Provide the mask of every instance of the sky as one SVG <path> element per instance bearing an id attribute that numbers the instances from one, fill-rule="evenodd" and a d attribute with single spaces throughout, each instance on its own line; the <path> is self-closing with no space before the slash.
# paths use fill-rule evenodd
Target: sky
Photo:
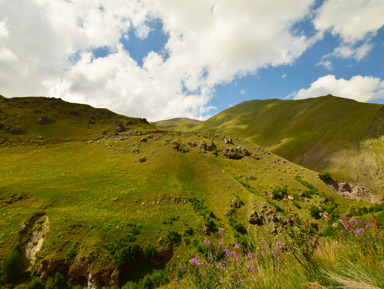
<path id="1" fill-rule="evenodd" d="M 115 112 L 134 117 L 144 117 L 151 121 L 180 117 L 206 119 L 236 104 L 253 99 L 300 99 L 330 94 L 363 102 L 384 103 L 384 0 L 153 0 L 0 0 L 0 94 L 6 97 L 35 96 L 47 96 L 109 109 Z"/>

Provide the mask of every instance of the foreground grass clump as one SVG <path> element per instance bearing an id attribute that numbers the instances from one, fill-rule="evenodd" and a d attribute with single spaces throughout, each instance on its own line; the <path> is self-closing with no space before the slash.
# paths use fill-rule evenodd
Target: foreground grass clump
<path id="1" fill-rule="evenodd" d="M 196 255 L 186 264 L 182 264 L 175 275 L 174 281 L 171 286 L 175 288 L 330 288 L 384 288 L 384 242 L 382 225 L 372 213 L 372 220 L 357 219 L 353 217 L 349 219 L 341 215 L 337 231 L 333 237 L 321 238 L 314 222 L 302 220 L 296 213 L 285 220 L 286 224 L 281 236 L 268 240 L 264 240 L 264 246 L 253 245 L 246 249 L 238 244 L 224 244 L 224 229 L 220 228 L 219 233 L 220 237 L 217 245 L 212 244 L 207 238 L 204 242 L 207 254 Z"/>

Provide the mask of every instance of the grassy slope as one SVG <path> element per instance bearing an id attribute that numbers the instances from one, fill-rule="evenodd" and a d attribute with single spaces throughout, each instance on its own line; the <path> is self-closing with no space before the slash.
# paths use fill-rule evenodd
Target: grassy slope
<path id="1" fill-rule="evenodd" d="M 154 129 L 149 125 L 139 123 L 131 127 L 133 133 L 139 126 L 144 135 L 124 134 L 100 136 L 102 128 L 113 132 L 114 125 L 111 121 L 127 118 L 109 113 L 108 121 L 96 123 L 97 129 L 88 128 L 78 117 L 76 129 L 72 128 L 74 136 L 63 132 L 63 140 L 58 129 L 47 130 L 43 140 L 33 140 L 40 126 L 28 123 L 27 119 L 35 120 L 35 113 L 30 109 L 21 109 L 16 102 L 24 99 L 13 99 L 14 106 L 21 114 L 12 118 L 25 129 L 25 134 L 17 136 L 6 134 L 7 141 L 0 146 L 0 260 L 4 259 L 15 244 L 19 242 L 20 225 L 41 211 L 48 215 L 50 222 L 50 230 L 46 235 L 43 247 L 38 256 L 38 265 L 41 260 L 67 259 L 66 252 L 79 241 L 79 256 L 97 255 L 92 267 L 97 269 L 117 267 L 103 246 L 107 243 L 115 243 L 130 232 L 131 224 L 141 226 L 140 233 L 137 237 L 141 244 L 152 244 L 160 250 L 158 239 L 165 236 L 170 229 L 182 233 L 188 226 L 194 229 L 196 239 L 202 241 L 204 220 L 199 212 L 195 212 L 188 198 L 195 197 L 203 201 L 218 218 L 215 223 L 231 232 L 225 212 L 230 210 L 230 202 L 237 196 L 246 204 L 232 215 L 247 228 L 251 236 L 262 236 L 266 231 L 262 227 L 252 226 L 247 221 L 249 214 L 272 201 L 261 192 L 270 191 L 277 186 L 288 186 L 288 191 L 303 208 L 298 210 L 291 202 L 273 201 L 282 208 L 298 211 L 303 216 L 309 216 L 308 209 L 312 204 L 317 204 L 320 197 L 316 196 L 309 200 L 300 198 L 297 193 L 307 188 L 293 179 L 298 175 L 335 199 L 342 207 L 351 204 L 334 193 L 317 178 L 317 173 L 284 161 L 254 144 L 243 140 L 235 140 L 233 145 L 224 145 L 220 136 L 208 133 L 149 132 Z M 240 160 L 229 160 L 222 155 L 222 147 L 245 147 L 254 155 L 259 155 L 260 161 L 247 156 Z M 166 267 L 170 268 L 177 263 L 187 259 L 197 249 L 182 242 L 174 246 L 174 257 Z M 50 109 L 44 106 L 47 99 L 37 99 L 48 116 L 56 115 L 56 121 L 46 126 L 54 126 L 61 123 L 59 110 L 67 114 L 65 107 L 73 105 L 56 100 L 56 108 Z M 197 147 L 191 147 L 187 143 L 201 144 L 204 140 L 207 144 L 213 141 L 217 146 L 218 156 Z M 186 153 L 178 152 L 173 148 L 175 141 L 189 149 Z M 79 110 L 94 114 L 98 111 L 90 107 L 78 105 Z M 2 103 L 2 115 L 10 115 Z M 146 162 L 138 162 L 141 157 L 146 157 Z M 179 197 L 181 202 L 173 202 L 174 197 Z M 69 123 L 74 120 L 64 117 Z"/>
<path id="2" fill-rule="evenodd" d="M 384 147 L 380 139 L 384 132 L 383 127 L 383 120 L 382 105 L 360 103 L 352 100 L 330 96 L 301 100 L 257 100 L 245 102 L 230 108 L 191 129 L 198 131 L 206 131 L 237 136 L 247 139 L 270 149 L 275 153 L 293 161 L 317 171 L 329 170 L 337 177 L 347 180 L 362 182 L 378 192 L 383 194 L 384 180 L 382 176 Z M 367 140 L 375 149 L 370 148 L 366 143 Z"/>
<path id="3" fill-rule="evenodd" d="M 201 123 L 201 121 L 193 119 L 185 118 L 175 118 L 173 119 L 165 120 L 154 122 L 152 122 L 153 125 L 159 128 L 167 130 L 178 131 L 185 131 Z"/>

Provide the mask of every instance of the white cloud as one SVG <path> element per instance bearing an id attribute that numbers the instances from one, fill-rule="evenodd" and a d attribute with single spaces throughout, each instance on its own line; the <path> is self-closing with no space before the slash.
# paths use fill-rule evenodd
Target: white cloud
<path id="1" fill-rule="evenodd" d="M 332 62 L 328 60 L 324 60 L 326 61 L 321 61 L 316 64 L 316 66 L 322 66 L 328 70 L 332 70 L 333 68 Z"/>
<path id="2" fill-rule="evenodd" d="M 356 0 L 352 1 L 340 0 L 328 0 L 318 9 L 316 18 L 314 20 L 315 29 L 322 31 L 329 31 L 334 35 L 338 35 L 347 43 L 355 43 L 358 41 L 364 40 L 371 35 L 376 33 L 384 24 L 384 1 L 380 0 Z"/>
<path id="3" fill-rule="evenodd" d="M 356 0 L 352 1 L 340 0 L 327 0 L 317 11 L 316 16 L 313 22 L 316 29 L 323 33 L 327 31 L 331 32 L 335 36 L 339 36 L 341 41 L 340 46 L 335 49 L 330 55 L 345 58 L 354 58 L 358 61 L 365 58 L 374 45 L 369 42 L 377 32 L 384 24 L 384 1 L 380 0 Z M 358 43 L 363 41 L 363 45 Z"/>
<path id="4" fill-rule="evenodd" d="M 240 95 L 245 95 L 246 93 L 247 92 L 243 89 L 240 90 Z"/>
<path id="5" fill-rule="evenodd" d="M 9 49 L 5 48 L 0 48 L 0 61 L 3 62 L 12 62 L 17 61 L 17 57 Z"/>
<path id="6" fill-rule="evenodd" d="M 348 80 L 342 78 L 338 79 L 333 75 L 328 75 L 318 79 L 314 82 L 311 85 L 308 89 L 301 89 L 297 92 L 294 93 L 295 95 L 294 99 L 300 99 L 317 97 L 329 94 L 346 98 L 348 98 L 363 102 L 380 99 L 384 99 L 384 81 L 378 78 L 369 76 L 363 76 L 357 75 Z"/>
<path id="7" fill-rule="evenodd" d="M 2 21 L 0 21 L 0 38 L 7 38 L 9 33 L 7 26 L 7 18 L 6 18 Z"/>
<path id="8" fill-rule="evenodd" d="M 282 77 L 280 78 L 285 79 L 287 76 L 287 74 L 284 74 L 280 76 Z"/>
<path id="9" fill-rule="evenodd" d="M 308 15 L 313 0 L 272 1 L 232 0 L 223 1 L 215 0 L 178 1 L 164 0 L 67 1 L 49 0 L 5 0 L 0 3 L 0 19 L 9 18 L 1 24 L 2 33 L 8 37 L 2 39 L 2 55 L 4 62 L 0 67 L 1 93 L 7 96 L 38 95 L 47 95 L 109 108 L 123 114 L 146 117 L 150 119 L 162 119 L 181 115 L 198 118 L 213 108 L 207 105 L 213 96 L 215 85 L 228 83 L 247 74 L 256 73 L 260 68 L 292 64 L 316 40 L 292 33 L 291 26 Z M 169 57 L 165 58 L 159 54 L 151 51 L 144 60 L 141 68 L 120 43 L 121 38 L 127 38 L 131 29 L 137 37 L 146 38 L 151 30 L 150 23 L 159 21 L 163 23 L 164 33 L 170 37 L 164 48 Z M 106 47 L 112 53 L 103 58 L 94 59 L 91 53 L 97 47 Z"/>

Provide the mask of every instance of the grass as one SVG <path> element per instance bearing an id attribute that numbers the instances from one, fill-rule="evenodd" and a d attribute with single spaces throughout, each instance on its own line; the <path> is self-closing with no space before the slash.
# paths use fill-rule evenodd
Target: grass
<path id="1" fill-rule="evenodd" d="M 325 196 L 333 197 L 341 210 L 346 210 L 352 203 L 341 198 L 328 188 L 318 177 L 317 173 L 288 162 L 250 142 L 235 138 L 232 144 L 224 144 L 221 136 L 210 133 L 174 132 L 160 131 L 138 119 L 127 118 L 86 106 L 65 103 L 61 100 L 49 99 L 22 98 L 5 101 L 0 99 L 2 122 L 17 123 L 26 131 L 21 135 L 12 135 L 0 129 L 0 220 L 0 261 L 5 260 L 20 241 L 23 249 L 32 229 L 23 230 L 36 215 L 46 214 L 49 219 L 49 231 L 45 234 L 42 248 L 37 254 L 37 261 L 32 270 L 32 275 L 40 276 L 42 271 L 56 263 L 62 264 L 61 273 L 74 279 L 71 288 L 83 284 L 88 275 L 72 276 L 73 268 L 84 266 L 100 277 L 105 275 L 112 279 L 113 272 L 120 276 L 120 288 L 128 282 L 138 284 L 155 283 L 162 279 L 155 271 L 160 269 L 165 278 L 172 279 L 172 273 L 179 264 L 187 261 L 197 252 L 204 252 L 205 234 L 211 234 L 212 241 L 220 239 L 217 230 L 221 227 L 228 231 L 225 241 L 229 243 L 250 241 L 257 244 L 270 236 L 268 226 L 259 227 L 249 224 L 248 217 L 255 211 L 265 208 L 277 214 L 276 206 L 287 212 L 297 211 L 304 218 L 310 218 L 309 208 Z M 235 148 L 239 146 L 246 149 L 252 154 L 239 160 L 227 159 L 223 153 L 223 148 Z M 300 197 L 298 193 L 309 188 L 296 180 L 296 175 L 325 195 L 315 195 L 310 199 Z M 272 200 L 262 192 L 271 192 L 277 187 L 284 188 L 285 194 L 294 196 L 294 200 Z M 36 123 L 35 109 L 38 108 L 55 121 L 42 127 Z M 127 126 L 128 132 L 115 133 L 115 120 L 138 122 Z M 201 143 L 215 142 L 217 151 L 207 151 L 200 147 Z M 54 285 L 56 272 L 48 272 L 47 286 Z M 235 209 L 230 206 L 234 199 L 243 201 L 241 207 Z M 185 153 L 174 149 L 174 142 L 189 150 Z M 94 122 L 88 129 L 89 116 L 101 114 Z M 19 283 L 27 283 L 32 279 L 25 275 Z M 43 140 L 35 139 L 35 134 L 44 132 Z M 158 252 L 157 256 L 150 258 L 143 256 L 154 253 L 153 247 Z M 67 115 L 72 110 L 80 112 L 79 116 Z M 133 250 L 132 243 L 138 244 L 141 250 Z M 120 244 L 120 248 L 111 248 L 109 244 Z M 320 227 L 327 227 L 327 223 L 320 221 Z M 63 127 L 72 127 L 67 132 Z M 146 162 L 139 162 L 145 156 Z M 106 129 L 107 135 L 100 134 Z M 107 286 L 109 280 L 101 284 Z"/>
<path id="2" fill-rule="evenodd" d="M 152 122 L 153 125 L 159 128 L 167 130 L 176 131 L 186 131 L 191 128 L 201 123 L 201 121 L 193 119 L 185 118 L 173 118 L 175 119 L 164 120 L 162 121 Z"/>
<path id="3" fill-rule="evenodd" d="M 347 181 L 363 183 L 379 194 L 384 194 L 383 188 L 384 180 L 380 177 L 380 173 L 372 175 L 372 171 L 382 171 L 384 162 L 383 156 L 384 148 L 381 137 L 384 133 L 382 105 L 361 103 L 352 100 L 329 96 L 300 100 L 255 100 L 242 103 L 232 107 L 188 130 L 211 132 L 235 136 L 250 140 L 291 161 L 317 171 L 330 171 L 334 177 Z"/>
<path id="4" fill-rule="evenodd" d="M 382 253 L 384 247 L 382 226 L 375 217 L 365 220 L 341 216 L 338 232 L 330 238 L 324 239 L 319 239 L 317 233 L 309 223 L 296 214 L 289 217 L 285 220 L 288 224 L 284 230 L 283 234 L 285 238 L 265 239 L 262 247 L 242 247 L 238 244 L 229 244 L 224 241 L 224 229 L 220 228 L 220 238 L 216 244 L 206 239 L 204 243 L 208 252 L 205 256 L 200 254 L 192 257 L 188 263 L 179 265 L 183 268 L 184 274 L 175 275 L 174 281 L 166 288 L 373 288 L 384 288 Z"/>

